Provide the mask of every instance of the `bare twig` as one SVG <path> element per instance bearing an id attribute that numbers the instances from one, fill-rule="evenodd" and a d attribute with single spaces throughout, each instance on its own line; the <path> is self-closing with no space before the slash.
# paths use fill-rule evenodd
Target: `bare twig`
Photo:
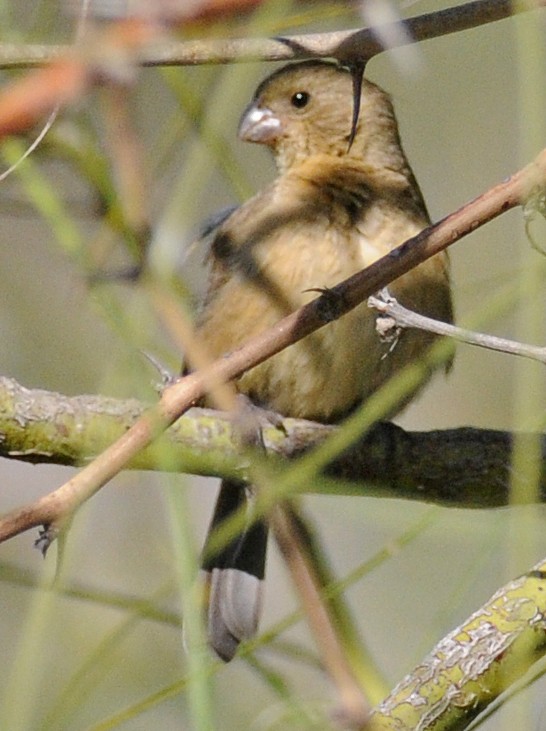
<path id="1" fill-rule="evenodd" d="M 408 42 L 412 43 L 464 30 L 505 18 L 528 8 L 521 4 L 517 5 L 508 0 L 480 0 L 391 24 L 385 27 L 290 36 L 273 39 L 228 39 L 217 41 L 162 44 L 160 49 L 147 49 L 140 60 L 145 66 L 164 65 L 191 65 L 259 60 L 268 61 L 286 61 L 310 57 L 332 57 L 344 62 L 360 59 L 368 60 L 385 50 L 379 39 L 386 37 L 406 38 Z M 546 5 L 546 0 L 537 0 L 537 8 Z M 405 33 L 398 33 L 401 28 Z"/>
<path id="2" fill-rule="evenodd" d="M 427 317 L 403 307 L 400 303 L 384 289 L 379 296 L 373 296 L 368 299 L 368 305 L 392 319 L 394 327 L 419 329 L 445 336 L 483 348 L 531 359 L 546 363 L 546 347 L 534 346 L 503 338 L 473 331 Z"/>
<path id="3" fill-rule="evenodd" d="M 325 669 L 337 691 L 339 698 L 339 706 L 335 713 L 343 728 L 364 729 L 369 715 L 369 707 L 362 688 L 355 675 L 342 645 L 340 636 L 321 592 L 320 580 L 316 574 L 314 562 L 306 549 L 305 528 L 289 505 L 284 503 L 271 512 L 270 521 L 277 543 L 292 577 L 295 588 L 298 593 L 310 627 L 320 652 Z"/>
<path id="4" fill-rule="evenodd" d="M 310 57 L 333 57 L 345 62 L 357 59 L 368 59 L 385 50 L 377 38 L 390 37 L 405 39 L 412 43 L 464 30 L 506 18 L 530 9 L 525 3 L 513 3 L 509 0 L 478 0 L 473 2 L 394 23 L 383 28 L 339 31 L 313 34 L 295 35 L 272 39 L 222 39 L 173 42 L 158 40 L 143 45 L 139 53 L 139 62 L 146 66 L 215 64 L 248 61 L 286 61 Z M 64 56 L 70 49 L 66 46 L 22 45 L 0 44 L 0 69 L 25 68 L 43 65 Z M 534 7 L 539 8 L 546 6 L 546 0 L 535 0 Z M 396 32 L 402 27 L 404 34 Z"/>

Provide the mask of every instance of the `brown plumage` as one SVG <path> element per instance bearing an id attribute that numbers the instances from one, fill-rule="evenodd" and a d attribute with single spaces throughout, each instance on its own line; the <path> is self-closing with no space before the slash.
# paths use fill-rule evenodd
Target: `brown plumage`
<path id="1" fill-rule="evenodd" d="M 240 122 L 240 138 L 270 146 L 279 170 L 275 181 L 232 213 L 215 234 L 211 248 L 209 285 L 198 323 L 198 331 L 212 357 L 230 351 L 317 295 L 316 288 L 329 288 L 362 269 L 425 227 L 430 222 L 422 196 L 402 149 L 390 99 L 378 86 L 363 80 L 360 115 L 353 142 L 349 149 L 353 104 L 351 75 L 346 68 L 315 60 L 285 67 L 262 82 Z M 418 357 L 434 337 L 428 333 L 406 330 L 390 353 L 376 334 L 374 313 L 363 303 L 351 312 L 246 373 L 238 380 L 238 388 L 255 402 L 284 415 L 329 422 L 339 420 L 405 364 Z M 451 321 L 452 313 L 447 255 L 441 253 L 389 285 L 391 293 L 407 307 L 440 320 Z M 259 601 L 254 598 L 251 626 L 236 629 L 229 609 L 222 620 L 225 576 L 234 576 L 246 547 L 245 536 L 231 546 L 217 566 L 209 561 L 206 570 L 217 569 L 217 585 L 211 596 L 212 644 L 222 657 L 229 660 L 241 639 L 255 631 Z M 229 483 L 222 490 L 239 491 L 239 501 L 244 499 L 243 488 Z M 265 551 L 265 533 L 258 535 Z"/>

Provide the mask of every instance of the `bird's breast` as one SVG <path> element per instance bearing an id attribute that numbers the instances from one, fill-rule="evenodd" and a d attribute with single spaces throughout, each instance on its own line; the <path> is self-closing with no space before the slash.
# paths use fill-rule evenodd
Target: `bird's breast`
<path id="1" fill-rule="evenodd" d="M 247 263 L 234 267 L 207 305 L 198 330 L 212 356 L 217 357 L 240 346 L 251 337 L 260 333 L 294 310 L 318 296 L 317 290 L 330 288 L 367 266 L 422 228 L 413 218 L 386 206 L 370 208 L 358 225 L 351 225 L 326 211 L 317 211 L 313 220 L 295 221 L 258 240 L 249 239 L 252 244 L 239 260 Z M 246 373 L 239 380 L 238 387 L 256 401 L 285 415 L 324 421 L 336 420 L 374 391 L 402 366 L 417 357 L 433 339 L 426 333 L 404 332 L 393 349 L 381 341 L 376 331 L 374 312 L 363 303 L 338 320 L 332 322 Z M 450 319 L 449 283 L 444 258 L 436 257 L 393 283 L 392 290 L 404 304 L 430 316 Z"/>

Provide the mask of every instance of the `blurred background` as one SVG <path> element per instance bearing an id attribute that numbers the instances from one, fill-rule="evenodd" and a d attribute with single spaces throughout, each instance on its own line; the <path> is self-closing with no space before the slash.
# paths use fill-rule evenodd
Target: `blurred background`
<path id="1" fill-rule="evenodd" d="M 55 572 L 55 547 L 43 562 L 29 532 L 0 546 L 0 644 L 4 661 L 0 687 L 0 727 L 6 731 L 100 729 L 194 728 L 184 680 L 188 668 L 180 628 L 180 520 L 191 526 L 186 549 L 197 554 L 213 505 L 217 482 L 183 475 L 125 472 L 79 512 L 69 536 L 61 584 L 57 593 L 43 590 Z M 69 394 L 94 393 L 154 401 L 157 375 L 139 352 L 147 350 L 176 373 L 181 359 L 180 346 L 159 304 L 139 282 L 92 278 L 97 271 L 116 272 L 133 262 L 139 237 L 131 236 L 118 198 L 107 120 L 116 102 L 96 89 L 61 114 L 29 160 L 0 183 L 0 372 L 26 386 Z M 516 507 L 492 511 L 442 509 L 395 500 L 313 496 L 304 501 L 339 578 L 370 561 L 372 565 L 345 593 L 362 636 L 388 686 L 394 685 L 448 632 L 475 610 L 505 581 L 521 573 L 546 554 L 543 508 Z M 531 161 L 544 144 L 544 12 L 538 11 L 383 54 L 369 63 L 366 75 L 393 95 L 405 148 L 435 221 Z M 158 277 L 178 277 L 178 290 L 193 295 L 202 287 L 201 252 L 191 246 L 204 218 L 266 186 L 275 173 L 266 151 L 236 140 L 238 118 L 259 80 L 275 68 L 271 63 L 141 69 L 128 92 L 132 126 L 138 136 L 147 196 L 142 217 L 151 223 L 150 267 Z M 544 255 L 530 247 L 519 208 L 478 230 L 450 249 L 457 320 L 499 335 L 544 343 Z M 256 657 L 213 668 L 211 729 L 322 729 L 334 695 L 317 665 L 315 648 L 301 616 L 274 642 L 257 651 Z M 450 377 L 440 374 L 397 421 L 407 429 L 424 430 L 468 425 L 505 430 L 542 429 L 544 398 L 542 367 L 460 344 Z M 264 2 L 253 11 L 223 15 L 183 28 L 178 38 L 261 36 L 357 28 L 377 17 L 412 16 L 451 5 L 443 0 L 406 2 L 283 2 Z M 74 37 L 78 8 L 49 0 L 22 3 L 6 0 L 0 4 L 3 43 L 69 43 Z M 73 474 L 68 468 L 26 465 L 3 459 L 0 463 L 0 503 L 2 512 L 48 493 Z M 545 684 L 540 680 L 481 726 L 485 729 L 546 729 Z M 276 625 L 298 607 L 289 579 L 273 545 L 269 558 L 263 630 Z M 5 170 L 40 131 L 7 141 L 0 148 Z M 533 222 L 534 237 L 546 247 L 546 226 Z M 5 85 L 25 71 L 1 71 L 0 80 Z M 282 643 L 289 640 L 303 649 L 294 657 Z"/>

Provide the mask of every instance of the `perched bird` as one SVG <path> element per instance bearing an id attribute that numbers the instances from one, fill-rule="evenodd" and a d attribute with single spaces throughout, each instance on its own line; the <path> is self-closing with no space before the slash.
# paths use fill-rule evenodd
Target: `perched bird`
<path id="1" fill-rule="evenodd" d="M 362 83 L 359 118 L 352 134 L 353 86 L 349 69 L 324 61 L 308 61 L 285 66 L 262 81 L 240 121 L 239 138 L 268 146 L 274 155 L 279 174 L 272 184 L 231 213 L 216 229 L 209 252 L 210 278 L 198 322 L 198 333 L 212 357 L 231 351 L 318 295 L 317 289 L 329 288 L 359 271 L 428 225 L 429 219 L 422 195 L 403 151 L 390 97 L 367 79 Z M 404 331 L 390 352 L 376 332 L 374 312 L 365 303 L 241 376 L 236 387 L 258 405 L 285 415 L 332 423 L 341 420 L 403 365 L 419 357 L 434 337 L 423 331 Z M 233 657 L 240 641 L 256 633 L 261 604 L 261 582 L 264 575 L 267 529 L 264 522 L 257 522 L 216 556 L 206 554 L 203 567 L 207 577 L 209 642 L 219 656 L 227 661 Z M 390 292 L 408 308 L 447 322 L 453 320 L 447 255 L 440 253 L 391 284 Z M 210 529 L 252 497 L 252 488 L 234 480 L 223 480 Z"/>

